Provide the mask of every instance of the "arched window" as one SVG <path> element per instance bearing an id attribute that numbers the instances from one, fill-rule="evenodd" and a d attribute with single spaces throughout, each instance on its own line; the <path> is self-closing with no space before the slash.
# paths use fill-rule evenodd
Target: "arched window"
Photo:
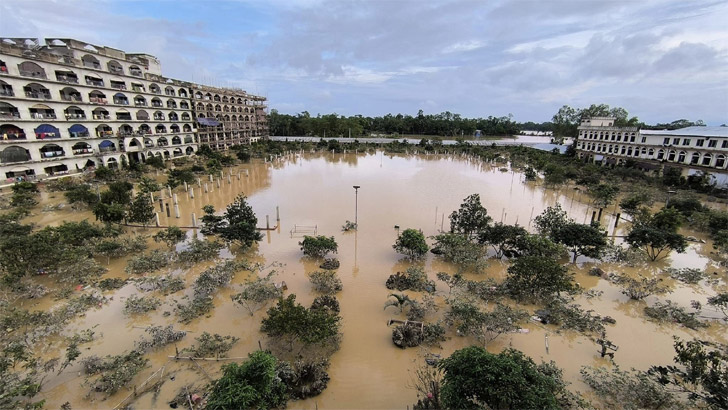
<path id="1" fill-rule="evenodd" d="M 51 99 L 51 95 L 49 90 L 41 84 L 35 83 L 30 83 L 24 87 L 24 93 L 27 98 L 44 99 Z"/>
<path id="2" fill-rule="evenodd" d="M 165 120 L 165 116 L 163 112 L 159 111 L 155 111 L 153 115 L 154 120 L 158 121 L 162 121 Z"/>
<path id="3" fill-rule="evenodd" d="M 184 121 L 188 121 L 190 120 L 190 116 L 189 114 L 185 112 L 186 113 L 182 113 L 181 118 Z"/>
<path id="4" fill-rule="evenodd" d="M 81 58 L 84 67 L 89 68 L 96 69 L 100 69 L 101 65 L 98 59 L 91 55 L 87 54 Z"/>
<path id="5" fill-rule="evenodd" d="M 155 127 L 155 133 L 159 134 L 163 134 L 167 132 L 166 127 L 162 124 L 160 124 Z"/>
<path id="6" fill-rule="evenodd" d="M 113 96 L 113 98 L 114 104 L 123 105 L 129 105 L 129 101 L 127 97 L 122 93 L 118 93 Z"/>
<path id="7" fill-rule="evenodd" d="M 717 168 L 724 168 L 726 163 L 726 156 L 722 154 L 721 154 L 717 156 L 715 166 Z"/>
<path id="8" fill-rule="evenodd" d="M 690 163 L 693 164 L 699 164 L 700 154 L 696 152 L 694 154 L 693 152 Z"/>
<path id="9" fill-rule="evenodd" d="M 97 137 L 101 138 L 113 136 L 113 131 L 111 127 L 106 124 L 101 124 L 96 127 L 96 133 Z"/>
<path id="10" fill-rule="evenodd" d="M 177 104 L 175 100 L 171 99 L 168 99 L 166 103 L 167 107 L 172 109 L 177 108 Z"/>
<path id="11" fill-rule="evenodd" d="M 685 151 L 680 151 L 679 155 L 678 156 L 678 161 L 676 162 L 683 163 L 684 163 L 687 155 Z"/>
<path id="12" fill-rule="evenodd" d="M 93 151 L 92 146 L 85 142 L 78 142 L 72 146 L 72 151 L 74 155 L 81 155 L 93 153 Z"/>
<path id="13" fill-rule="evenodd" d="M 170 112 L 168 118 L 169 116 L 169 121 L 178 121 L 178 114 L 177 114 L 174 112 Z"/>
<path id="14" fill-rule="evenodd" d="M 32 158 L 28 150 L 22 147 L 18 146 L 9 146 L 0 151 L 0 163 L 9 163 L 29 161 Z"/>
<path id="15" fill-rule="evenodd" d="M 152 131 L 149 125 L 145 124 L 141 124 L 139 127 L 139 133 L 142 134 L 152 134 Z"/>
<path id="16" fill-rule="evenodd" d="M 180 132 L 180 128 L 179 125 L 175 124 L 172 124 L 170 127 L 170 132 L 174 133 L 178 133 Z"/>
<path id="17" fill-rule="evenodd" d="M 163 105 L 161 99 L 154 97 L 151 101 L 151 106 L 160 108 L 164 106 Z"/>
<path id="18" fill-rule="evenodd" d="M 136 114 L 136 119 L 140 121 L 148 121 L 150 118 L 148 113 L 144 110 L 138 110 Z"/>
<path id="19" fill-rule="evenodd" d="M 56 157 L 65 156 L 65 152 L 64 152 L 63 148 L 58 145 L 54 144 L 47 144 L 42 147 L 39 150 L 42 158 L 51 158 Z"/>
<path id="20" fill-rule="evenodd" d="M 21 117 L 19 112 L 17 108 L 11 104 L 3 102 L 0 102 L 0 119 L 6 120 L 7 119 L 20 119 Z"/>
<path id="21" fill-rule="evenodd" d="M 199 91 L 198 90 L 195 94 L 195 99 L 202 99 L 203 97 L 202 93 Z"/>
<path id="22" fill-rule="evenodd" d="M 103 140 L 105 141 L 100 142 L 98 146 L 99 146 L 99 151 L 102 152 L 115 152 L 116 150 L 116 146 L 112 141 L 108 140 Z"/>
<path id="23" fill-rule="evenodd" d="M 167 86 L 165 89 L 165 95 L 170 96 L 175 96 L 176 94 L 174 88 L 170 86 Z"/>
<path id="24" fill-rule="evenodd" d="M 30 62 L 26 61 L 21 63 L 18 65 L 19 73 L 22 76 L 29 77 L 46 79 L 47 77 L 44 69 L 34 62 Z"/>
<path id="25" fill-rule="evenodd" d="M 42 124 L 33 130 L 36 135 L 36 139 L 41 139 L 39 140 L 54 138 L 59 138 L 61 137 L 59 129 L 51 125 L 47 124 Z"/>
<path id="26" fill-rule="evenodd" d="M 168 141 L 166 137 L 159 137 L 157 141 L 157 146 L 162 147 L 160 146 L 165 146 L 169 145 Z"/>
<path id="27" fill-rule="evenodd" d="M 89 133 L 88 129 L 84 126 L 79 124 L 75 124 L 68 128 L 70 137 L 73 138 L 88 138 L 90 134 Z"/>
<path id="28" fill-rule="evenodd" d="M 133 65 L 129 67 L 129 71 L 130 75 L 138 77 L 141 77 L 142 75 L 142 69 L 135 65 Z"/>
<path id="29" fill-rule="evenodd" d="M 188 124 L 184 124 L 183 127 L 183 132 L 191 132 L 191 126 Z"/>
<path id="30" fill-rule="evenodd" d="M 710 166 L 712 161 L 712 156 L 711 154 L 707 154 L 703 156 L 702 163 L 703 166 Z"/>
<path id="31" fill-rule="evenodd" d="M 182 88 L 181 87 L 178 91 L 178 96 L 186 98 L 187 96 L 187 92 Z"/>
<path id="32" fill-rule="evenodd" d="M 668 153 L 667 161 L 674 161 L 675 159 L 676 152 L 674 150 L 670 150 Z"/>
<path id="33" fill-rule="evenodd" d="M 178 136 L 174 136 L 172 139 L 172 145 L 180 145 L 181 143 L 181 138 Z"/>
<path id="34" fill-rule="evenodd" d="M 107 68 L 109 72 L 116 74 L 123 74 L 123 69 L 122 65 L 118 62 L 114 60 L 110 60 L 107 64 Z"/>
<path id="35" fill-rule="evenodd" d="M 180 101 L 180 108 L 183 109 L 189 109 L 189 105 L 186 101 L 182 101 L 181 103 Z"/>
<path id="36" fill-rule="evenodd" d="M 107 102 L 105 94 L 97 90 L 95 90 L 89 93 L 89 102 L 93 103 L 102 104 L 106 104 Z"/>
<path id="37" fill-rule="evenodd" d="M 23 129 L 11 124 L 4 124 L 0 126 L 0 136 L 3 141 L 14 140 L 26 140 L 26 135 Z"/>
<path id="38" fill-rule="evenodd" d="M 137 107 L 142 107 L 147 106 L 147 101 L 144 96 L 138 95 L 134 97 L 134 105 Z"/>
<path id="39" fill-rule="evenodd" d="M 149 88 L 150 92 L 156 94 L 161 94 L 161 88 L 156 84 L 152 83 Z"/>

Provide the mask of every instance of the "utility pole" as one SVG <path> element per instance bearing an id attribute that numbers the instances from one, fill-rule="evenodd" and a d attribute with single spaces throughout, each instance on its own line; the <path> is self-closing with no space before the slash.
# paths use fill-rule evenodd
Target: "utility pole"
<path id="1" fill-rule="evenodd" d="M 358 229 L 358 189 L 361 187 L 357 185 L 353 186 L 353 187 L 355 190 L 355 224 L 357 227 L 357 231 Z"/>

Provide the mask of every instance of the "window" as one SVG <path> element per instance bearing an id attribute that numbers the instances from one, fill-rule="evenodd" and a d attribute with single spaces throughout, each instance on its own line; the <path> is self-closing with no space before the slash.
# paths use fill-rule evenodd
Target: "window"
<path id="1" fill-rule="evenodd" d="M 728 140 L 724 140 L 722 143 L 721 148 L 728 148 Z"/>
<path id="2" fill-rule="evenodd" d="M 635 135 L 632 135 L 630 138 L 630 142 L 635 142 Z"/>
<path id="3" fill-rule="evenodd" d="M 691 140 L 687 138 L 685 138 L 684 140 L 683 138 L 682 145 L 685 146 L 689 146 Z"/>
<path id="4" fill-rule="evenodd" d="M 669 145 L 670 141 L 670 138 L 664 138 L 663 143 L 663 145 Z"/>
<path id="5" fill-rule="evenodd" d="M 664 157 L 664 150 L 659 150 L 657 154 L 657 160 L 662 160 Z"/>
<path id="6" fill-rule="evenodd" d="M 673 144 L 675 145 L 679 145 L 680 141 L 680 138 L 674 138 L 673 140 Z"/>
<path id="7" fill-rule="evenodd" d="M 698 139 L 697 141 L 696 139 L 696 146 L 698 147 L 702 147 L 704 144 L 704 140 L 702 140 Z"/>
<path id="8" fill-rule="evenodd" d="M 702 160 L 702 165 L 705 166 L 710 166 L 710 165 L 712 161 L 712 155 L 710 154 L 708 154 L 704 156 Z"/>
<path id="9" fill-rule="evenodd" d="M 717 140 L 712 140 L 708 142 L 708 147 L 711 148 L 715 148 L 717 145 Z"/>
<path id="10" fill-rule="evenodd" d="M 641 141 L 642 143 L 646 143 L 646 137 L 643 136 L 641 139 Z"/>

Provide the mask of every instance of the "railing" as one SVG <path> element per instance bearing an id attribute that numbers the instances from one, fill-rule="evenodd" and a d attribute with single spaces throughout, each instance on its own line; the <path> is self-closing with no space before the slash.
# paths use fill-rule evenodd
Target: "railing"
<path id="1" fill-rule="evenodd" d="M 47 77 L 45 73 L 39 72 L 33 72 L 20 70 L 19 73 L 22 76 L 29 77 L 46 79 Z"/>
<path id="2" fill-rule="evenodd" d="M 77 78 L 67 77 L 57 77 L 57 81 L 70 84 L 78 84 L 78 80 Z"/>
<path id="3" fill-rule="evenodd" d="M 153 102 L 152 105 L 152 107 L 162 107 L 164 106 L 160 103 Z"/>
<path id="4" fill-rule="evenodd" d="M 135 101 L 134 105 L 138 107 L 141 106 L 147 106 L 147 105 L 146 101 Z"/>
<path id="5" fill-rule="evenodd" d="M 51 97 L 50 93 L 41 92 L 33 91 L 26 91 L 25 93 L 26 97 L 30 98 L 45 99 L 51 99 Z"/>
<path id="6" fill-rule="evenodd" d="M 116 74 L 123 74 L 123 68 L 121 67 L 115 67 L 111 66 L 113 67 L 109 67 L 109 72 Z"/>
<path id="7" fill-rule="evenodd" d="M 45 158 L 50 158 L 54 157 L 65 156 L 65 153 L 62 151 L 48 151 L 46 152 L 41 152 L 42 156 Z"/>
<path id="8" fill-rule="evenodd" d="M 107 104 L 107 100 L 105 98 L 95 97 L 90 97 L 88 101 L 92 103 Z"/>
<path id="9" fill-rule="evenodd" d="M 129 101 L 127 100 L 119 99 L 115 99 L 114 102 L 114 104 L 121 105 L 129 105 Z"/>
<path id="10" fill-rule="evenodd" d="M 89 138 L 90 136 L 89 132 L 70 132 L 69 134 L 71 138 Z"/>
<path id="11" fill-rule="evenodd" d="M 36 119 L 57 119 L 57 117 L 55 113 L 31 113 L 31 118 Z"/>
<path id="12" fill-rule="evenodd" d="M 127 90 L 126 85 L 122 84 L 113 84 L 112 82 L 111 87 L 112 88 L 120 90 Z"/>
<path id="13" fill-rule="evenodd" d="M 86 79 L 86 84 L 89 85 L 101 87 L 105 86 L 102 80 L 94 80 Z"/>
<path id="14" fill-rule="evenodd" d="M 142 87 L 132 87 L 132 90 L 136 92 L 145 92 L 144 88 Z"/>
<path id="15" fill-rule="evenodd" d="M 151 135 L 152 133 L 152 131 L 150 130 L 139 130 L 138 132 L 143 135 Z"/>
<path id="16" fill-rule="evenodd" d="M 10 96 L 10 97 L 14 96 L 14 92 L 10 89 L 0 89 L 0 96 Z"/>
<path id="17" fill-rule="evenodd" d="M 73 153 L 74 155 L 89 154 L 93 153 L 93 149 L 88 148 L 86 149 L 77 149 L 73 150 Z"/>
<path id="18" fill-rule="evenodd" d="M 110 115 L 105 115 L 95 114 L 94 113 L 93 118 L 97 120 L 110 119 Z"/>
<path id="19" fill-rule="evenodd" d="M 164 119 L 164 117 L 162 116 L 156 116 L 155 115 L 154 120 L 163 121 Z"/>
<path id="20" fill-rule="evenodd" d="M 83 64 L 84 67 L 96 69 L 100 69 L 100 64 L 98 63 L 88 62 L 84 61 Z"/>
<path id="21" fill-rule="evenodd" d="M 126 116 L 117 114 L 117 120 L 122 121 L 131 121 L 132 119 L 132 117 L 130 115 Z"/>
<path id="22" fill-rule="evenodd" d="M 0 118 L 6 118 L 10 119 L 15 118 L 21 118 L 19 113 L 17 112 L 0 112 Z"/>
<path id="23" fill-rule="evenodd" d="M 100 138 L 104 138 L 106 137 L 113 136 L 113 131 L 96 131 L 96 136 Z"/>
<path id="24" fill-rule="evenodd" d="M 0 137 L 0 141 L 3 141 L 26 140 L 26 134 L 22 133 L 16 134 L 8 133 L 1 136 Z"/>
<path id="25" fill-rule="evenodd" d="M 82 100 L 83 99 L 79 96 L 73 95 L 61 95 L 61 100 L 66 101 L 72 101 L 81 102 Z"/>
<path id="26" fill-rule="evenodd" d="M 130 75 L 140 77 L 142 76 L 142 71 L 140 70 L 130 70 Z"/>
<path id="27" fill-rule="evenodd" d="M 161 94 L 161 90 L 159 89 L 150 89 L 150 92 L 154 94 Z"/>
<path id="28" fill-rule="evenodd" d="M 111 152 L 115 152 L 117 151 L 115 147 L 100 147 L 99 150 L 102 153 Z"/>
<path id="29" fill-rule="evenodd" d="M 65 115 L 66 119 L 86 119 L 86 115 L 84 114 L 66 113 Z"/>

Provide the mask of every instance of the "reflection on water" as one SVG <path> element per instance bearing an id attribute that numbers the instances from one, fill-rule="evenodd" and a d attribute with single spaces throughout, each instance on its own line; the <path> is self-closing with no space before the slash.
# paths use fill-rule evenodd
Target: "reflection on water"
<path id="1" fill-rule="evenodd" d="M 532 183 L 525 183 L 521 173 L 465 157 L 386 155 L 379 152 L 366 154 L 296 153 L 267 163 L 257 162 L 235 168 L 228 183 L 228 175 L 201 178 L 200 185 L 193 184 L 195 198 L 177 188 L 181 218 L 160 214 L 161 225 L 191 225 L 193 212 L 199 220 L 204 205 L 211 204 L 220 211 L 240 193 L 247 195 L 262 227 L 266 224 L 266 214 L 275 230 L 265 232 L 264 240 L 245 256 L 234 248 L 229 256 L 254 257 L 266 262 L 283 262 L 276 280 L 285 280 L 299 302 L 308 306 L 315 296 L 305 275 L 318 268 L 318 263 L 302 257 L 299 247 L 300 236 L 290 233 L 296 224 L 314 226 L 319 234 L 335 236 L 339 246 L 339 275 L 345 287 L 339 295 L 344 334 L 341 349 L 331 359 L 329 388 L 320 396 L 291 405 L 297 408 L 403 408 L 415 402 L 415 391 L 406 389 L 410 369 L 422 361 L 422 349 L 398 349 L 391 343 L 391 329 L 385 325 L 394 312 L 382 310 L 389 291 L 383 286 L 389 274 L 406 269 L 409 263 L 391 249 L 397 235 L 396 227 L 421 229 L 427 237 L 449 228 L 447 216 L 469 195 L 477 192 L 494 220 L 519 224 L 533 231 L 532 218 L 557 202 L 578 222 L 588 222 L 594 210 L 580 191 L 570 189 L 546 190 Z M 644 369 L 653 364 L 672 362 L 672 335 L 691 337 L 697 333 L 671 325 L 657 325 L 642 319 L 643 302 L 631 301 L 607 281 L 586 274 L 593 262 L 580 257 L 578 265 L 569 265 L 583 287 L 604 292 L 597 298 L 579 300 L 588 309 L 616 318 L 617 325 L 608 325 L 608 337 L 620 347 L 615 360 L 621 367 Z M 583 389 L 578 373 L 580 366 L 603 364 L 594 342 L 574 333 L 557 334 L 553 328 L 529 322 L 529 334 L 504 335 L 487 347 L 494 352 L 511 345 L 538 360 L 554 360 L 577 389 Z M 82 354 L 114 354 L 131 349 L 146 325 L 174 323 L 175 314 L 164 316 L 190 289 L 167 297 L 166 304 L 156 312 L 132 319 L 122 314 L 123 300 L 137 290 L 130 285 L 116 292 L 108 305 L 75 322 L 76 330 L 95 326 L 105 337 Z M 230 334 L 241 338 L 229 356 L 245 356 L 267 340 L 258 332 L 264 309 L 251 316 L 229 300 L 248 274 L 235 277 L 232 287 L 218 292 L 211 315 L 177 327 L 191 332 L 177 346 L 186 348 L 202 331 Z M 150 366 L 134 380 L 138 384 L 166 363 L 174 381 L 168 380 L 161 388 L 156 402 L 150 393 L 136 401 L 136 408 L 166 407 L 166 403 L 184 383 L 202 385 L 209 380 L 188 363 L 167 363 L 174 346 L 150 354 Z M 109 408 L 129 394 L 124 390 L 106 401 L 91 402 L 83 398 L 87 391 L 75 365 L 48 381 L 43 393 L 51 409 L 69 400 L 77 408 Z M 692 245 L 687 253 L 671 260 L 681 267 L 706 268 L 705 246 Z M 704 302 L 712 292 L 673 283 L 676 292 L 669 297 L 686 307 L 692 299 Z M 65 210 L 34 216 L 34 221 L 43 224 L 93 217 L 88 213 Z M 671 263 L 669 259 L 656 265 L 634 269 L 601 264 L 606 272 L 628 271 L 652 276 Z M 451 266 L 429 255 L 423 264 L 432 280 L 438 271 L 454 272 Z M 473 341 L 455 335 L 436 352 L 445 356 Z M 340 232 L 343 222 L 354 219 L 355 199 L 354 185 L 360 185 L 358 200 L 358 232 Z M 484 275 L 502 279 L 508 262 L 492 261 Z M 108 275 L 124 277 L 125 261 L 112 261 Z M 209 263 L 181 272 L 189 284 Z M 614 214 L 610 207 L 601 220 L 613 235 Z M 209 362 L 201 364 L 212 377 L 219 375 L 219 363 Z M 725 326 L 714 325 L 707 334 L 717 338 L 725 338 Z M 440 316 L 446 308 L 443 300 L 448 288 L 439 282 Z M 550 349 L 547 353 L 544 342 L 548 336 Z M 282 220 L 276 222 L 276 206 Z M 622 224 L 615 233 L 623 235 Z"/>

